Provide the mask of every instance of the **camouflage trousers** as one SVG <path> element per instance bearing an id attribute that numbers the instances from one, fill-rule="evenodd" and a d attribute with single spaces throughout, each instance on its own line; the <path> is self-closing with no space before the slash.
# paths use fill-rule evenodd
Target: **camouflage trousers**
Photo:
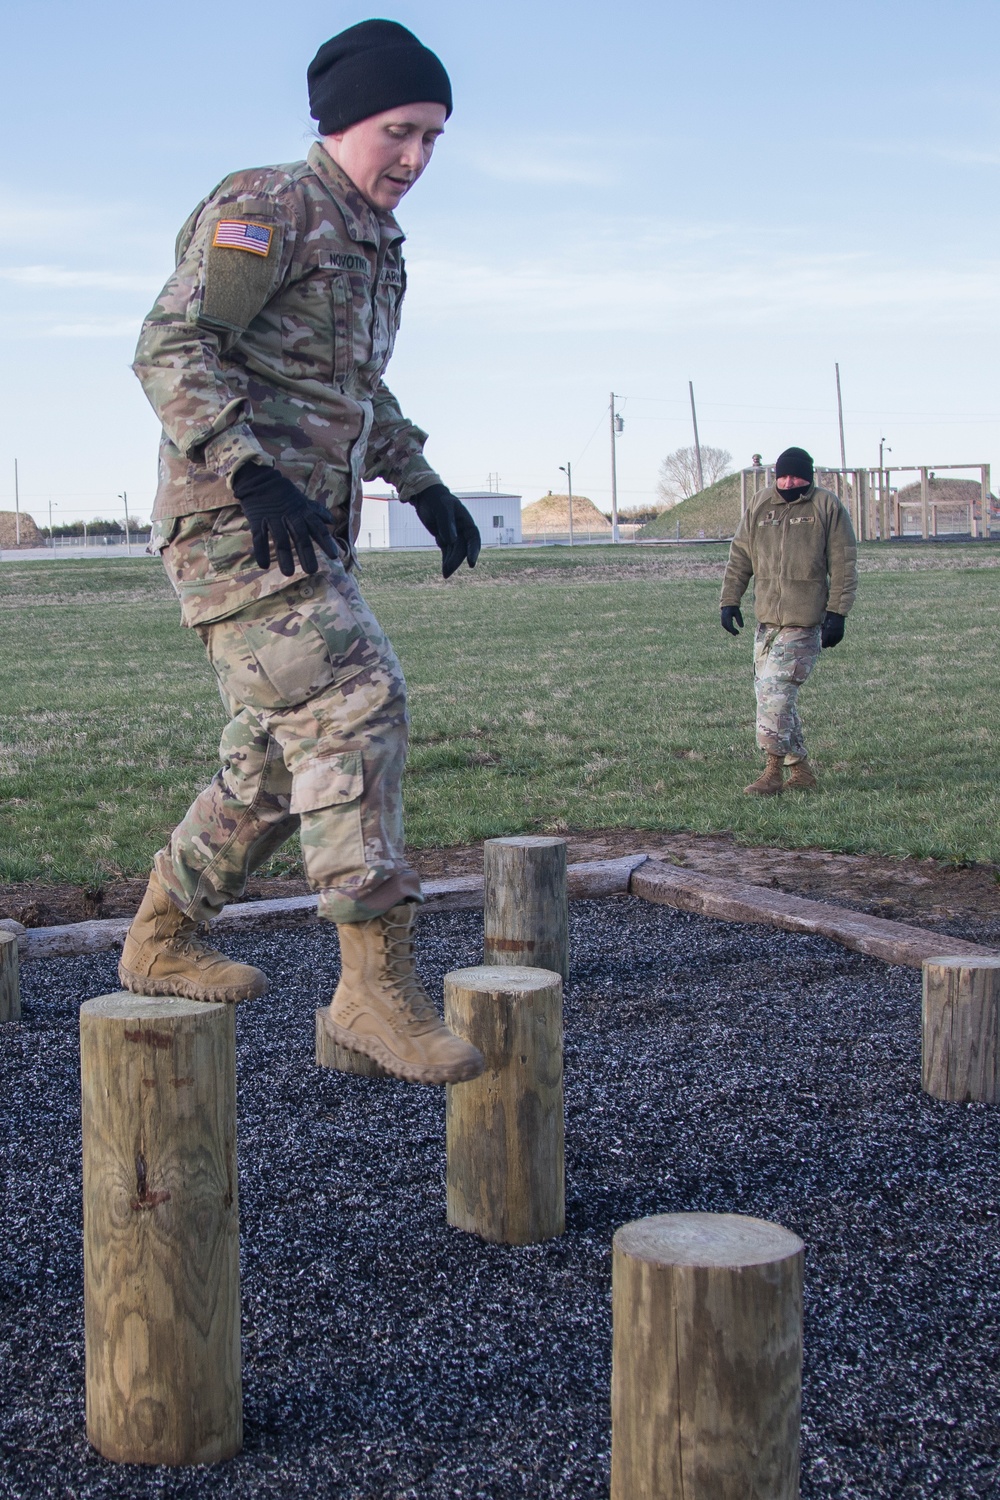
<path id="1" fill-rule="evenodd" d="M 757 706 L 756 723 L 757 745 L 767 753 L 782 756 L 788 765 L 807 758 L 797 703 L 799 689 L 808 679 L 820 654 L 820 627 L 777 627 L 760 624 L 756 628 L 754 643 L 754 682 Z"/>
<path id="2" fill-rule="evenodd" d="M 298 830 L 307 879 L 318 896 L 319 914 L 338 923 L 364 921 L 407 899 L 421 900 L 419 878 L 404 858 L 401 786 L 409 732 L 405 684 L 399 662 L 351 577 L 339 563 L 324 560 L 321 573 L 298 580 L 221 619 L 197 624 L 231 718 L 220 740 L 220 770 L 155 857 L 155 868 L 174 903 L 198 920 L 209 920 L 228 902 L 243 896 L 248 876 Z M 163 557 L 173 578 L 183 573 L 184 552 Z"/>

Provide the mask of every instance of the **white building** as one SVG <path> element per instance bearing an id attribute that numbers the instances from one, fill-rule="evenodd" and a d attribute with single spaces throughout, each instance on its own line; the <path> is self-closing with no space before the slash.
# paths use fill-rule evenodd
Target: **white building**
<path id="1" fill-rule="evenodd" d="M 360 529 L 357 544 L 359 549 L 410 549 L 435 547 L 436 543 L 422 524 L 413 506 L 398 500 L 394 495 L 364 493 Z M 454 492 L 470 511 L 480 531 L 484 547 L 492 545 L 513 545 L 521 543 L 521 496 L 487 491 Z"/>

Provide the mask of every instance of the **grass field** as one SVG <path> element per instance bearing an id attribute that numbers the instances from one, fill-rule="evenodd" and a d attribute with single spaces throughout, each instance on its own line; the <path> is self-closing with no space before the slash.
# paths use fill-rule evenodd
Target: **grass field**
<path id="1" fill-rule="evenodd" d="M 761 760 L 754 745 L 749 635 L 731 641 L 718 627 L 717 598 L 725 547 L 698 548 L 696 557 L 663 549 L 605 547 L 489 552 L 475 571 L 441 583 L 431 554 L 365 555 L 362 586 L 398 649 L 410 684 L 413 731 L 406 790 L 408 838 L 417 846 L 463 843 L 506 832 L 621 827 L 731 831 L 742 841 L 1000 862 L 1000 802 L 997 795 L 997 588 L 1000 545 L 864 548 L 864 578 L 843 646 L 825 655 L 801 697 L 808 739 L 823 776 L 820 794 L 758 801 L 740 794 Z M 223 714 L 199 641 L 178 625 L 178 609 L 157 561 L 0 562 L 0 881 L 47 878 L 98 885 L 110 876 L 141 873 L 197 789 L 212 775 Z M 292 847 L 270 867 L 282 873 L 297 867 Z"/>

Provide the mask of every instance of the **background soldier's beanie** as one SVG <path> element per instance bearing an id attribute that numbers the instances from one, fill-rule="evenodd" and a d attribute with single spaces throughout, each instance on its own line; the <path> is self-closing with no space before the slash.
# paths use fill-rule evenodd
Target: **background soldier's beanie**
<path id="1" fill-rule="evenodd" d="M 452 93 L 448 75 L 439 59 L 403 26 L 391 21 L 375 19 L 362 22 L 338 34 L 321 47 L 307 70 L 310 110 L 322 135 L 331 135 L 375 114 L 407 104 L 425 102 L 442 103 L 449 117 L 452 111 Z"/>
<path id="2" fill-rule="evenodd" d="M 812 483 L 814 478 L 814 467 L 812 457 L 803 449 L 796 447 L 792 447 L 783 451 L 776 460 L 774 472 L 776 479 L 783 477 L 796 477 Z"/>

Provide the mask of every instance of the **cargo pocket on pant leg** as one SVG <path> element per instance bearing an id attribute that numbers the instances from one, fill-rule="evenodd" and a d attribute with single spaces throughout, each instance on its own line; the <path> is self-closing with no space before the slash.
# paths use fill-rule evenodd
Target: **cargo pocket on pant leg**
<path id="1" fill-rule="evenodd" d="M 363 767 L 362 752 L 355 750 L 311 759 L 293 771 L 290 812 L 301 817 L 300 840 L 307 877 L 314 889 L 363 882 L 367 872 L 362 821 Z"/>

